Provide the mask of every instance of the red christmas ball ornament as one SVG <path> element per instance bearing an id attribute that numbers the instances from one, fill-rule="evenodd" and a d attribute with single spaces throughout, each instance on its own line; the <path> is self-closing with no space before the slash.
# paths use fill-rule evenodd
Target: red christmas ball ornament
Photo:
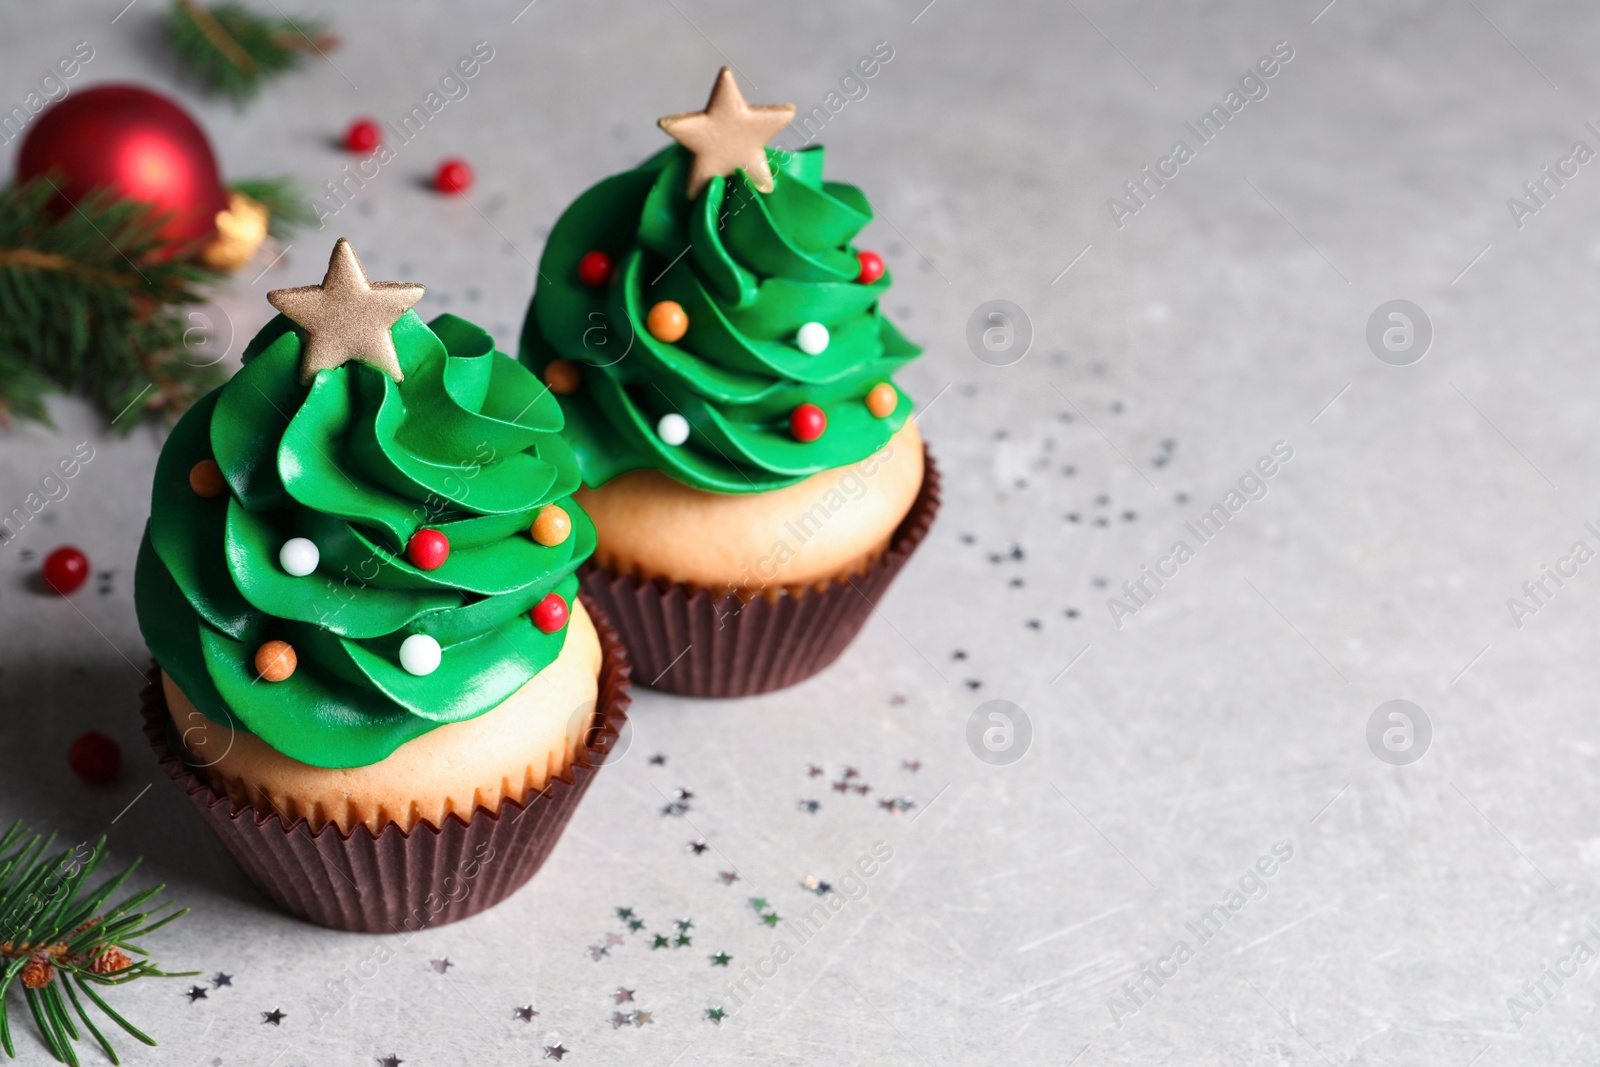
<path id="1" fill-rule="evenodd" d="M 437 569 L 445 563 L 449 556 L 450 546 L 447 537 L 439 530 L 423 529 L 413 534 L 406 545 L 406 554 L 409 561 L 420 570 L 429 571 Z"/>
<path id="2" fill-rule="evenodd" d="M 345 134 L 345 147 L 351 152 L 365 155 L 378 147 L 381 142 L 381 129 L 377 123 L 370 119 L 358 119 L 351 123 Z"/>
<path id="3" fill-rule="evenodd" d="M 42 563 L 41 574 L 46 584 L 59 594 L 65 595 L 75 591 L 84 584 L 90 574 L 90 564 L 85 554 L 74 546 L 63 546 L 51 552 Z"/>
<path id="4" fill-rule="evenodd" d="M 541 600 L 530 613 L 533 622 L 540 631 L 547 634 L 556 632 L 567 624 L 569 616 L 568 604 L 557 594 L 551 593 Z"/>
<path id="5" fill-rule="evenodd" d="M 827 419 L 822 409 L 815 404 L 805 403 L 794 408 L 790 416 L 790 432 L 795 439 L 804 443 L 815 441 L 822 436 L 826 429 Z"/>
<path id="6" fill-rule="evenodd" d="M 609 282 L 613 266 L 612 258 L 604 251 L 594 250 L 585 254 L 579 261 L 577 272 L 580 281 L 585 285 L 592 288 L 600 288 L 606 286 Z"/>
<path id="7" fill-rule="evenodd" d="M 856 281 L 862 284 L 872 284 L 878 280 L 884 275 L 886 268 L 882 257 L 874 251 L 859 251 L 857 255 L 859 266 L 859 271 Z"/>
<path id="8" fill-rule="evenodd" d="M 103 732 L 89 731 L 78 737 L 69 747 L 68 762 L 71 769 L 78 777 L 92 784 L 103 784 L 113 779 L 120 768 L 121 758 L 120 746 L 116 740 Z"/>
<path id="9" fill-rule="evenodd" d="M 474 181 L 474 175 L 470 166 L 462 159 L 453 158 L 443 161 L 438 167 L 435 177 L 435 186 L 439 191 L 450 194 L 462 194 L 469 190 Z"/>
<path id="10" fill-rule="evenodd" d="M 130 85 L 104 85 L 75 92 L 42 112 L 26 133 L 17 160 L 17 178 L 24 181 L 51 173 L 61 192 L 60 211 L 69 211 L 94 189 L 150 204 L 161 214 L 171 215 L 158 232 L 161 238 L 175 246 L 201 243 L 216 235 L 217 215 L 230 206 L 209 140 L 195 121 L 177 104 L 156 92 Z"/>

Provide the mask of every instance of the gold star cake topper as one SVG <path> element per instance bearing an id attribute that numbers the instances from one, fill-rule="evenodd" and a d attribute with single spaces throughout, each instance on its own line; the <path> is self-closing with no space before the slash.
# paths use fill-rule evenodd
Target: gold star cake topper
<path id="1" fill-rule="evenodd" d="M 745 99 L 730 68 L 725 66 L 719 72 L 707 105 L 703 111 L 666 116 L 658 120 L 658 125 L 694 155 L 687 191 L 690 200 L 694 199 L 714 176 L 732 176 L 736 169 L 743 167 L 757 191 L 772 192 L 774 180 L 765 152 L 765 144 L 794 118 L 794 105 L 750 105 Z"/>
<path id="2" fill-rule="evenodd" d="M 335 244 L 322 284 L 268 292 L 269 303 L 309 333 L 300 362 L 300 382 L 307 385 L 320 370 L 335 368 L 353 360 L 370 364 L 402 382 L 403 374 L 390 330 L 394 323 L 424 295 L 424 286 L 401 282 L 369 282 L 361 264 L 347 239 L 341 238 Z"/>

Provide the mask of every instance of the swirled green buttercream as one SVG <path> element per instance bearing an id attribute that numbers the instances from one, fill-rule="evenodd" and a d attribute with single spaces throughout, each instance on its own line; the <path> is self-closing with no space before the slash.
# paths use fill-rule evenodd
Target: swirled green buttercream
<path id="1" fill-rule="evenodd" d="M 534 626 L 527 612 L 552 590 L 570 602 L 578 590 L 574 570 L 595 548 L 594 526 L 569 497 L 579 484 L 577 463 L 562 435 L 563 411 L 533 373 L 496 350 L 487 332 L 447 314 L 426 325 L 409 310 L 391 328 L 405 380 L 399 382 L 361 361 L 322 371 L 305 387 L 296 378 L 305 333 L 282 315 L 268 324 L 246 349 L 243 370 L 188 411 L 170 435 L 157 465 L 150 518 L 137 565 L 136 602 L 141 629 L 158 663 L 207 717 L 249 731 L 293 759 L 323 768 L 379 762 L 404 742 L 443 724 L 472 718 L 493 708 L 558 657 L 567 628 L 546 635 Z M 258 679 L 253 658 L 261 643 L 285 639 L 297 652 L 298 669 L 281 683 Z M 444 565 L 427 572 L 408 563 L 404 545 L 423 526 L 446 534 L 451 551 Z M 399 645 L 412 634 L 430 634 L 442 647 L 442 663 L 430 675 L 414 676 L 400 666 Z M 569 513 L 573 531 L 557 547 L 540 546 L 527 532 L 541 505 L 555 502 Z M 284 541 L 308 537 L 319 549 L 318 569 L 303 578 L 290 575 L 278 561 Z M 190 469 L 207 458 L 218 462 L 228 491 L 207 499 L 190 488 Z"/>
<path id="2" fill-rule="evenodd" d="M 879 311 L 890 277 L 862 285 L 852 239 L 872 217 L 872 208 L 858 188 L 822 179 L 823 150 L 819 147 L 791 154 L 767 150 L 776 181 L 771 193 L 756 192 L 741 170 L 732 178 L 715 177 L 692 202 L 685 194 L 689 152 L 674 144 L 633 170 L 606 179 L 580 196 L 557 221 L 541 261 L 540 277 L 521 336 L 521 359 L 540 373 L 553 358 L 578 362 L 582 387 L 559 398 L 585 483 L 595 487 L 628 470 L 652 467 L 696 488 L 725 492 L 754 492 L 780 488 L 824 470 L 859 461 L 883 447 L 911 413 L 911 400 L 900 393 L 898 407 L 884 419 L 873 416 L 863 401 L 870 390 L 920 353 Z M 660 342 L 644 326 L 652 305 L 667 300 L 679 302 L 689 317 L 689 331 L 675 343 Z M 827 431 L 815 442 L 798 442 L 789 431 L 789 414 L 801 403 L 817 404 L 827 416 Z M 610 284 L 592 288 L 578 279 L 577 264 L 590 251 L 605 252 L 617 266 Z M 655 430 L 663 414 L 682 413 L 692 428 L 688 441 L 676 446 L 664 443 Z M 813 321 L 828 328 L 827 349 L 809 356 L 795 342 L 800 327 Z"/>

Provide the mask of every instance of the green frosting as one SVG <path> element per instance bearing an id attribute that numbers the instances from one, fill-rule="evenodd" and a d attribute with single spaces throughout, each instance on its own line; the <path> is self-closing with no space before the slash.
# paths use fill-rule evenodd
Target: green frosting
<path id="1" fill-rule="evenodd" d="M 242 371 L 191 408 L 174 429 L 157 464 L 151 514 L 137 564 L 136 605 L 142 632 L 158 663 L 207 717 L 254 734 L 287 756 L 322 768 L 377 763 L 403 743 L 443 724 L 470 719 L 496 706 L 559 656 L 567 628 L 545 635 L 527 613 L 551 591 L 571 603 L 577 592 L 576 568 L 595 548 L 594 526 L 569 497 L 579 484 L 579 469 L 561 431 L 563 413 L 547 389 L 476 326 L 447 314 L 426 325 L 409 310 L 392 327 L 404 381 L 359 361 L 319 372 L 308 387 L 297 382 L 304 331 L 279 315 L 249 344 Z M 273 638 L 292 644 L 299 663 L 291 678 L 275 683 L 258 679 L 253 663 L 258 646 Z M 424 572 L 405 560 L 404 545 L 423 526 L 445 533 L 451 552 L 442 567 Z M 398 646 L 412 634 L 430 634 L 442 647 L 442 663 L 431 675 L 413 676 L 400 666 Z M 540 507 L 556 501 L 571 516 L 572 532 L 560 546 L 542 547 L 527 532 Z M 306 577 L 292 577 L 279 563 L 279 548 L 291 537 L 309 538 L 320 549 L 319 567 Z M 190 489 L 189 470 L 208 457 L 219 463 L 230 491 L 206 500 Z"/>
<path id="2" fill-rule="evenodd" d="M 696 488 L 725 492 L 759 492 L 790 485 L 818 472 L 862 460 L 884 446 L 910 415 L 913 402 L 903 394 L 887 418 L 873 417 L 863 401 L 870 390 L 920 353 L 880 312 L 879 302 L 891 283 L 887 273 L 873 284 L 858 283 L 859 263 L 849 242 L 872 217 L 871 206 L 858 188 L 822 180 L 823 150 L 818 147 L 791 154 L 767 150 L 776 181 L 772 193 L 758 193 L 743 176 L 714 178 L 692 202 L 686 195 L 690 153 L 674 144 L 637 168 L 601 181 L 571 204 L 551 233 L 521 340 L 521 359 L 538 372 L 558 356 L 581 366 L 582 388 L 559 399 L 585 483 L 595 487 L 628 470 L 652 467 Z M 690 320 L 689 332 L 675 344 L 658 341 L 644 326 L 651 307 L 667 299 L 681 304 Z M 809 401 L 827 415 L 826 433 L 804 444 L 788 431 L 791 410 Z M 576 265 L 592 249 L 608 254 L 616 266 L 614 283 L 593 289 L 579 280 Z M 809 356 L 794 343 L 798 329 L 810 321 L 827 326 L 831 341 L 822 353 Z M 656 433 L 661 416 L 682 413 L 692 428 L 686 444 L 669 446 Z"/>

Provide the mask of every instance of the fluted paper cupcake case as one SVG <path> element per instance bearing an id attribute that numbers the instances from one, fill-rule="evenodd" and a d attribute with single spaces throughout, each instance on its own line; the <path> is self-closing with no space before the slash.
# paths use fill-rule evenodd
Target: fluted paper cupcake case
<path id="1" fill-rule="evenodd" d="M 612 619 L 634 665 L 635 679 L 642 684 L 678 694 L 702 697 L 734 697 L 758 694 L 791 686 L 823 670 L 842 654 L 927 533 L 940 506 L 940 476 L 932 455 L 924 446 L 925 475 L 910 511 L 894 532 L 888 552 L 862 575 L 828 582 L 824 590 L 806 589 L 801 595 L 743 601 L 735 594 L 718 595 L 700 586 L 619 575 L 588 561 L 579 572 L 583 591 Z"/>
<path id="2" fill-rule="evenodd" d="M 595 716 L 588 744 L 568 770 L 522 804 L 507 798 L 496 813 L 480 808 L 465 822 L 453 813 L 441 829 L 420 821 L 407 833 L 391 822 L 375 835 L 363 825 L 344 835 L 332 822 L 313 832 L 304 818 L 287 827 L 277 813 L 234 803 L 204 780 L 203 770 L 184 762 L 185 751 L 172 724 L 157 668 L 152 670 L 143 697 L 144 730 L 161 764 L 250 879 L 279 907 L 309 922 L 341 930 L 376 933 L 409 932 L 457 921 L 497 904 L 525 884 L 542 865 L 620 734 L 630 700 L 630 666 L 626 652 L 603 610 L 584 598 L 603 647 Z"/>

